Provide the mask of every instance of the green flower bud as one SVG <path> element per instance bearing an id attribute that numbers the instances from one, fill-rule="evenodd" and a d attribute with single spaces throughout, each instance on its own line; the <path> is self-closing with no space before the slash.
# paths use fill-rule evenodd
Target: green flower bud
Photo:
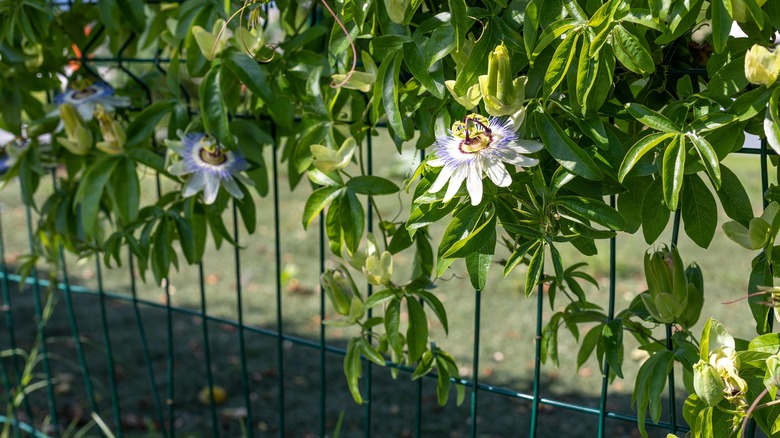
<path id="1" fill-rule="evenodd" d="M 670 250 L 665 246 L 661 250 L 645 254 L 644 263 L 646 280 L 648 285 L 648 297 L 643 299 L 648 310 L 659 322 L 668 323 L 678 321 L 678 317 L 685 313 L 688 299 L 688 284 L 683 267 L 683 263 L 676 248 Z"/>
<path id="2" fill-rule="evenodd" d="M 491 116 L 503 116 L 515 114 L 523 107 L 525 87 L 527 81 L 527 77 L 514 77 L 510 57 L 506 46 L 502 43 L 489 54 L 488 67 L 488 74 L 479 77 L 479 83 L 486 109 Z"/>
<path id="3" fill-rule="evenodd" d="M 777 353 L 766 359 L 766 363 L 768 374 L 766 381 L 770 384 L 776 386 L 780 386 L 780 353 Z"/>
<path id="4" fill-rule="evenodd" d="M 76 108 L 72 105 L 66 103 L 59 106 L 60 116 L 63 122 L 67 138 L 59 138 L 59 142 L 71 152 L 77 155 L 86 155 L 92 147 L 93 143 L 93 137 L 91 131 L 85 127 L 83 122 Z"/>
<path id="5" fill-rule="evenodd" d="M 99 124 L 104 141 L 99 141 L 96 145 L 99 150 L 111 155 L 115 155 L 123 152 L 126 139 L 126 135 L 122 125 L 106 114 L 102 106 L 98 105 L 95 111 L 95 117 Z"/>
<path id="6" fill-rule="evenodd" d="M 321 145 L 315 145 L 309 146 L 313 156 L 312 161 L 312 165 L 320 171 L 325 173 L 342 169 L 348 165 L 352 158 L 356 147 L 356 142 L 354 138 L 350 137 L 344 141 L 341 147 L 337 150 Z"/>
<path id="7" fill-rule="evenodd" d="M 456 81 L 452 80 L 445 81 L 445 85 L 455 100 L 467 110 L 470 111 L 479 104 L 482 98 L 482 94 L 480 90 L 479 84 L 475 84 L 468 89 L 464 95 L 459 95 L 455 93 L 454 88 Z"/>
<path id="8" fill-rule="evenodd" d="M 393 268 L 392 254 L 385 250 L 381 255 L 382 256 L 371 255 L 367 257 L 363 271 L 369 283 L 373 285 L 384 285 L 389 283 Z"/>
<path id="9" fill-rule="evenodd" d="M 780 50 L 772 50 L 760 45 L 753 45 L 746 54 L 745 59 L 745 75 L 748 81 L 753 84 L 770 86 L 777 80 L 780 75 Z"/>
<path id="10" fill-rule="evenodd" d="M 324 272 L 321 276 L 321 284 L 329 299 L 337 313 L 341 315 L 348 315 L 350 311 L 351 301 L 355 287 L 350 278 L 344 275 L 341 270 L 331 270 Z"/>
<path id="11" fill-rule="evenodd" d="M 724 380 L 715 367 L 708 363 L 701 360 L 693 366 L 694 377 L 693 382 L 695 392 L 701 399 L 705 400 L 710 407 L 716 406 L 720 401 L 724 399 L 724 390 L 726 387 Z"/>

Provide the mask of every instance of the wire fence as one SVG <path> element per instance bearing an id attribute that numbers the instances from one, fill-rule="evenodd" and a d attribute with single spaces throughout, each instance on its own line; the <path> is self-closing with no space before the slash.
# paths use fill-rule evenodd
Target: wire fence
<path id="1" fill-rule="evenodd" d="M 102 274 L 105 267 L 100 257 L 93 258 L 97 289 L 73 284 L 68 257 L 61 251 L 61 272 L 44 274 L 34 268 L 26 278 L 17 275 L 7 261 L 8 247 L 3 236 L 23 230 L 1 228 L 9 213 L 0 211 L 0 281 L 2 288 L 3 350 L 15 351 L 21 344 L 37 346 L 41 359 L 34 367 L 40 377 L 40 395 L 27 397 L 6 416 L 0 416 L 0 423 L 10 423 L 13 436 L 63 437 L 74 417 L 91 418 L 87 415 L 73 416 L 71 404 L 63 403 L 62 377 L 53 361 L 70 363 L 80 376 L 69 383 L 83 395 L 81 410 L 97 414 L 96 421 L 103 424 L 102 434 L 137 436 L 138 427 L 127 419 L 120 368 L 136 367 L 134 372 L 145 375 L 145 388 L 133 388 L 148 395 L 146 429 L 156 437 L 192 436 L 192 432 L 178 431 L 187 420 L 179 408 L 194 382 L 184 382 L 177 373 L 185 367 L 202 367 L 207 429 L 196 432 L 200 436 L 230 436 L 218 407 L 223 396 L 216 388 L 215 363 L 224 359 L 214 355 L 215 329 L 235 332 L 239 362 L 235 368 L 244 403 L 234 411 L 242 436 L 294 436 L 296 421 L 311 421 L 318 437 L 332 435 L 340 422 L 334 424 L 333 411 L 364 409 L 362 430 L 351 430 L 352 435 L 385 436 L 385 426 L 375 413 L 382 400 L 373 386 L 383 379 L 368 360 L 364 360 L 364 407 L 359 407 L 344 396 L 345 380 L 332 378 L 340 373 L 340 360 L 346 352 L 342 345 L 329 339 L 326 326 L 319 323 L 319 336 L 310 338 L 284 332 L 282 247 L 285 237 L 281 230 L 280 211 L 286 208 L 280 196 L 281 163 L 274 145 L 270 165 L 271 195 L 262 208 L 272 208 L 273 253 L 247 263 L 242 246 L 250 237 L 241 237 L 235 204 L 232 209 L 233 265 L 233 287 L 219 292 L 235 294 L 235 319 L 213 315 L 208 307 L 204 262 L 197 266 L 200 304 L 196 307 L 172 305 L 172 282 L 163 281 L 161 302 L 142 297 L 135 263 L 129 250 L 126 265 L 129 294 L 105 290 Z M 467 387 L 468 436 L 480 436 L 481 397 L 487 394 L 530 403 L 530 429 L 516 430 L 516 436 L 543 436 L 539 426 L 544 406 L 588 415 L 601 437 L 609 435 L 608 421 L 623 422 L 630 427 L 637 421 L 629 405 L 618 411 L 608 409 L 610 381 L 604 376 L 596 407 L 544 396 L 541 360 L 544 290 L 540 284 L 537 292 L 534 370 L 532 392 L 521 392 L 514 388 L 488 385 L 480 382 L 481 303 L 483 291 L 474 291 L 472 379 L 451 378 Z M 100 78 L 108 67 L 143 89 L 151 105 L 155 95 L 144 77 L 154 70 L 163 75 L 171 60 L 163 57 L 124 57 L 125 51 L 137 36 L 132 34 L 114 58 L 91 55 L 102 28 L 96 28 L 77 62 Z M 246 323 L 241 270 L 248 264 L 273 264 L 275 297 L 273 324 L 265 327 Z M 426 382 L 436 377 L 435 373 L 413 382 L 403 378 L 391 384 L 383 383 L 383 393 L 399 384 L 413 388 L 411 399 L 405 400 L 408 415 L 403 418 L 413 436 L 442 436 L 426 432 L 426 416 L 423 411 Z M 687 431 L 679 415 L 679 400 L 675 395 L 674 373 L 668 379 L 666 418 L 657 424 L 647 421 L 647 425 L 663 433 Z M 200 323 L 201 363 L 191 363 L 189 355 L 181 351 L 182 335 L 176 324 L 188 317 Z M 317 383 L 313 388 L 296 389 L 286 371 L 290 363 L 289 357 L 302 355 L 314 364 Z M 6 398 L 21 384 L 25 363 L 20 355 L 9 355 L 0 359 L 0 376 Z M 617 238 L 609 240 L 609 318 L 615 315 Z M 63 304 L 55 308 L 63 326 L 53 327 L 43 325 L 48 287 Z M 322 219 L 316 239 L 309 240 L 318 255 L 320 274 L 326 267 L 326 236 Z M 768 188 L 766 143 L 759 149 L 744 149 L 739 152 L 758 156 L 763 192 Z M 28 251 L 34 251 L 36 212 L 24 206 Z M 134 341 L 118 341 L 116 321 L 134 327 Z M 266 339 L 272 351 L 248 351 L 247 337 Z M 301 412 L 296 404 L 301 397 L 318 399 L 316 412 Z M 33 309 L 19 304 L 16 285 L 26 285 Z M 35 342 L 20 332 L 19 325 L 35 321 Z M 57 342 L 67 342 L 71 356 L 64 357 L 49 350 Z M 117 359 L 130 349 L 139 356 L 134 364 L 117 364 Z M 256 400 L 253 386 L 265 386 L 273 400 Z M 680 225 L 679 210 L 673 224 L 671 243 L 676 246 Z M 319 292 L 319 322 L 327 318 L 324 294 Z M 410 376 L 414 368 L 387 362 L 387 366 Z M 258 381 L 253 372 L 271 367 L 276 371 Z M 366 145 L 369 173 L 372 167 L 372 145 L 370 135 Z M 273 122 L 266 120 L 268 131 L 278 141 Z M 375 222 L 368 208 L 367 228 L 370 233 Z M 103 355 L 99 373 L 94 371 L 97 354 Z M 678 74 L 701 75 L 702 70 L 674 72 Z M 666 328 L 666 339 L 671 349 L 671 327 Z M 150 333 L 149 315 L 155 319 L 154 333 Z M 66 326 L 68 341 L 60 339 Z M 272 406 L 276 415 L 268 416 L 268 406 Z M 158 175 L 156 184 L 159 195 L 161 182 Z M 52 185 L 58 183 L 52 169 Z M 610 196 L 610 205 L 615 206 L 615 196 Z M 606 363 L 603 376 L 610 375 Z M 85 314 L 82 308 L 96 309 Z"/>

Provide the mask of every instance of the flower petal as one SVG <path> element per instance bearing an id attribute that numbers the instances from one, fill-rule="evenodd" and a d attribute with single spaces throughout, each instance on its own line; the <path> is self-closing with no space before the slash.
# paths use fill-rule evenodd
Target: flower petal
<path id="1" fill-rule="evenodd" d="M 244 195 L 243 191 L 241 189 L 232 177 L 228 177 L 220 181 L 224 187 L 230 194 L 233 198 L 238 199 L 242 199 Z"/>
<path id="2" fill-rule="evenodd" d="M 530 167 L 534 166 L 538 164 L 538 160 L 530 157 L 526 157 L 522 155 L 519 155 L 509 163 L 523 167 Z"/>
<path id="3" fill-rule="evenodd" d="M 437 178 L 432 185 L 428 191 L 431 193 L 437 193 L 443 188 L 447 181 L 452 175 L 455 168 L 451 166 L 443 167 Z"/>
<path id="4" fill-rule="evenodd" d="M 513 149 L 519 153 L 531 153 L 536 152 L 543 149 L 544 145 L 540 142 L 532 140 L 520 139 L 514 141 L 511 147 Z"/>
<path id="5" fill-rule="evenodd" d="M 85 122 L 92 120 L 94 111 L 96 107 L 95 103 L 87 101 L 85 102 L 81 102 L 77 103 L 76 107 L 81 118 Z"/>
<path id="6" fill-rule="evenodd" d="M 440 167 L 444 165 L 445 163 L 443 159 L 441 158 L 436 158 L 427 161 L 427 164 L 432 167 Z"/>
<path id="7" fill-rule="evenodd" d="M 219 180 L 216 176 L 208 175 L 204 174 L 205 178 L 204 199 L 204 203 L 208 205 L 213 203 L 215 201 L 218 194 L 220 183 L 219 185 Z"/>
<path id="8" fill-rule="evenodd" d="M 444 197 L 444 201 L 447 202 L 453 198 L 458 191 L 463 182 L 467 175 L 468 171 L 467 166 L 460 166 L 455 169 L 450 179 L 448 187 Z"/>
<path id="9" fill-rule="evenodd" d="M 205 184 L 205 174 L 198 172 L 193 174 L 191 178 L 187 182 L 184 187 L 182 195 L 184 197 L 190 197 L 195 195 L 202 190 Z"/>
<path id="10" fill-rule="evenodd" d="M 506 169 L 503 163 L 499 162 L 493 162 L 486 166 L 485 167 L 485 172 L 490 179 L 496 186 L 501 187 L 506 187 L 510 185 L 512 181 L 511 177 L 509 173 Z"/>
<path id="11" fill-rule="evenodd" d="M 477 205 L 481 202 L 483 195 L 483 191 L 481 165 L 478 161 L 468 167 L 468 175 L 466 184 L 469 195 L 470 196 L 472 205 Z"/>
<path id="12" fill-rule="evenodd" d="M 188 174 L 193 173 L 193 169 L 189 169 L 183 161 L 178 161 L 169 167 L 168 172 L 176 176 L 182 176 Z"/>

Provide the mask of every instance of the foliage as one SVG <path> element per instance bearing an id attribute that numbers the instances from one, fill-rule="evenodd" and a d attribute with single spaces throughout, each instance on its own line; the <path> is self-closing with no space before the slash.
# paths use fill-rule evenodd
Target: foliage
<path id="1" fill-rule="evenodd" d="M 312 187 L 301 218 L 304 229 L 320 218 L 335 262 L 322 276 L 322 286 L 338 316 L 323 323 L 355 330 L 343 365 L 348 386 L 357 403 L 363 402 L 359 384 L 365 359 L 382 366 L 390 362 L 415 367 L 414 379 L 436 370 L 438 402 L 446 403 L 458 369 L 451 355 L 437 347 L 429 323 L 434 317 L 447 334 L 447 310 L 432 290 L 457 259 L 463 259 L 474 290 L 483 291 L 497 252 L 507 252 L 504 275 L 525 264 L 525 295 L 546 292 L 555 311 L 542 332 L 542 359 L 557 363 L 558 330 L 564 325 L 581 344 L 577 366 L 595 354 L 609 378 L 621 377 L 625 331 L 653 355 L 641 368 L 633 393 L 641 432 L 648 407 L 652 421 L 659 421 L 664 384 L 675 363 L 681 364 L 690 394 L 684 412 L 694 436 L 720 436 L 752 416 L 768 435 L 776 432 L 775 410 L 777 343 L 770 331 L 769 311 L 777 303 L 773 284 L 780 206 L 776 185 L 766 193 L 770 206 L 756 219 L 742 184 L 720 161 L 743 146 L 746 132 L 763 136 L 780 151 L 780 50 L 767 50 L 780 24 L 780 4 L 758 0 L 671 1 L 511 0 L 390 0 L 248 1 L 242 5 L 212 0 L 146 4 L 141 0 L 104 0 L 58 8 L 43 0 L 1 2 L 0 127 L 19 136 L 6 147 L 9 168 L 4 179 L 19 178 L 25 203 L 39 212 L 37 256 L 56 262 L 62 248 L 80 256 L 101 255 L 106 264 L 120 264 L 128 247 L 141 273 L 159 283 L 183 262 L 200 262 L 209 234 L 216 244 L 234 243 L 221 214 L 235 206 L 249 234 L 256 228 L 254 195 L 268 196 L 272 164 L 266 162 L 266 147 L 281 155 L 291 187 Z M 698 340 L 692 332 L 704 299 L 704 275 L 695 263 L 685 268 L 675 241 L 663 247 L 661 235 L 673 213 L 693 242 L 707 248 L 718 228 L 716 197 L 731 220 L 722 230 L 738 244 L 757 253 L 749 282 L 749 303 L 760 336 L 747 344 L 732 338 L 713 320 Z M 559 248 L 570 244 L 585 256 L 597 254 L 595 241 L 641 230 L 651 248 L 644 257 L 648 289 L 615 315 L 590 302 L 582 282 L 597 284 L 580 263 L 566 265 Z M 404 186 L 374 174 L 366 162 L 369 139 L 386 126 L 399 150 L 423 150 L 426 157 Z M 120 74 L 101 77 L 89 58 L 105 56 L 121 59 L 155 58 L 158 66 L 135 73 L 119 63 Z M 167 191 L 161 183 L 156 201 L 141 201 L 139 177 L 149 170 L 183 188 Z M 400 196 L 409 198 L 410 212 L 404 219 L 384 220 L 376 204 Z M 401 252 L 412 256 L 414 267 L 409 278 L 398 280 L 392 259 Z M 654 338 L 653 328 L 665 325 L 674 333 L 668 346 Z M 39 182 L 51 172 L 56 181 L 53 193 L 38 193 Z M 432 242 L 429 225 L 447 223 L 441 242 Z M 747 36 L 729 35 L 735 21 Z M 62 76 L 68 79 L 67 91 L 59 90 Z"/>

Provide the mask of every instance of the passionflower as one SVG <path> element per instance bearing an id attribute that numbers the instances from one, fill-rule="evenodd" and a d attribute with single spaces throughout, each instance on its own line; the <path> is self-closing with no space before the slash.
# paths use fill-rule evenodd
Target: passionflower
<path id="1" fill-rule="evenodd" d="M 67 90 L 63 93 L 56 96 L 55 101 L 56 105 L 69 104 L 75 107 L 84 122 L 92 120 L 94 112 L 99 104 L 102 106 L 106 112 L 110 112 L 119 107 L 125 107 L 129 105 L 129 98 L 121 96 L 115 96 L 113 88 L 104 82 L 93 82 L 89 80 L 78 80 L 72 82 Z"/>
<path id="2" fill-rule="evenodd" d="M 771 86 L 777 80 L 780 75 L 780 50 L 770 49 L 760 45 L 753 45 L 746 54 L 745 59 L 745 75 L 748 81 L 753 84 Z"/>
<path id="3" fill-rule="evenodd" d="M 247 185 L 254 185 L 251 181 L 240 173 L 249 167 L 245 158 L 235 151 L 229 151 L 220 146 L 212 137 L 202 133 L 191 133 L 186 135 L 180 134 L 181 142 L 167 140 L 166 145 L 179 155 L 181 159 L 170 166 L 168 170 L 172 174 L 178 176 L 190 175 L 183 188 L 182 195 L 190 198 L 203 190 L 203 199 L 206 204 L 212 204 L 216 199 L 220 186 L 224 187 L 231 196 L 237 199 L 242 199 L 244 195 L 236 180 L 236 179 Z"/>
<path id="4" fill-rule="evenodd" d="M 444 197 L 445 203 L 453 198 L 465 180 L 472 205 L 477 205 L 481 202 L 483 194 L 482 178 L 485 174 L 497 187 L 507 187 L 513 182 L 505 164 L 526 167 L 537 165 L 539 160 L 523 155 L 538 151 L 543 148 L 542 142 L 520 139 L 516 133 L 511 119 L 489 118 L 472 113 L 462 121 L 455 122 L 447 136 L 437 138 L 435 153 L 437 157 L 428 161 L 429 166 L 443 167 L 429 191 L 436 194 L 450 181 Z"/>

